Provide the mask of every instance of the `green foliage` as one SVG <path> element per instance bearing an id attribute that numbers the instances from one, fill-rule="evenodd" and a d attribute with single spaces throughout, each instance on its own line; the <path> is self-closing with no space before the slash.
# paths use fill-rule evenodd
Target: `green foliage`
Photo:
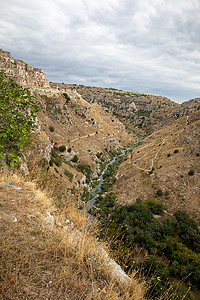
<path id="1" fill-rule="evenodd" d="M 182 211 L 177 211 L 174 215 L 178 223 L 177 224 L 178 232 L 182 242 L 189 248 L 193 250 L 198 253 L 200 252 L 200 231 L 197 224 L 186 212 Z"/>
<path id="2" fill-rule="evenodd" d="M 156 192 L 156 195 L 159 196 L 163 196 L 163 192 L 162 189 L 158 189 Z"/>
<path id="3" fill-rule="evenodd" d="M 151 113 L 151 111 L 145 110 L 138 110 L 136 113 L 137 116 L 143 116 L 150 117 Z"/>
<path id="4" fill-rule="evenodd" d="M 31 134 L 34 129 L 36 115 L 38 108 L 29 90 L 24 88 L 20 86 L 13 80 L 9 79 L 7 80 L 6 76 L 3 71 L 0 71 L 0 134 L 1 138 L 0 143 L 0 158 L 6 157 L 6 163 L 13 167 L 17 167 L 18 159 L 21 150 L 27 146 L 30 142 L 31 138 Z"/>
<path id="5" fill-rule="evenodd" d="M 67 170 L 65 170 L 64 173 L 69 179 L 71 183 L 72 182 L 73 176 L 73 174 Z"/>
<path id="6" fill-rule="evenodd" d="M 98 152 L 96 155 L 98 159 L 99 157 L 99 160 L 102 155 L 102 152 Z"/>
<path id="7" fill-rule="evenodd" d="M 177 150 L 176 148 L 174 151 L 175 154 L 179 152 L 178 148 Z"/>
<path id="8" fill-rule="evenodd" d="M 147 205 L 147 206 L 152 212 L 154 214 L 158 214 L 158 215 L 163 213 L 164 207 L 164 205 L 163 204 L 158 202 L 155 198 L 152 197 L 147 200 L 143 202 Z"/>
<path id="9" fill-rule="evenodd" d="M 67 149 L 68 153 L 71 153 L 71 150 L 73 149 L 69 148 Z"/>
<path id="10" fill-rule="evenodd" d="M 62 160 L 60 156 L 56 153 L 54 149 L 51 150 L 51 155 L 50 166 L 54 165 L 52 164 L 55 163 L 58 167 L 61 166 L 62 162 Z"/>
<path id="11" fill-rule="evenodd" d="M 152 174 L 154 172 L 155 168 L 153 166 L 152 168 L 149 172 L 149 174 Z"/>
<path id="12" fill-rule="evenodd" d="M 59 148 L 59 149 L 60 152 L 64 152 L 66 150 L 66 146 L 65 145 L 61 145 Z"/>
<path id="13" fill-rule="evenodd" d="M 67 104 L 70 100 L 70 98 L 67 93 L 63 93 L 64 98 L 65 96 L 66 102 Z"/>
<path id="14" fill-rule="evenodd" d="M 167 157 L 170 157 L 172 155 L 169 153 L 168 152 Z"/>
<path id="15" fill-rule="evenodd" d="M 90 193 L 86 187 L 84 187 L 83 193 L 81 197 L 81 200 L 86 202 L 90 200 L 92 198 L 92 194 Z"/>
<path id="16" fill-rule="evenodd" d="M 79 165 L 78 167 L 79 171 L 80 171 L 84 174 L 86 175 L 86 183 L 89 184 L 91 180 L 91 175 L 92 171 L 91 170 L 91 166 L 89 165 Z"/>
<path id="17" fill-rule="evenodd" d="M 100 237 L 103 236 L 103 233 L 112 238 L 114 242 L 110 245 L 118 251 L 122 251 L 121 264 L 126 258 L 126 270 L 130 270 L 133 266 L 132 261 L 134 254 L 134 248 L 136 245 L 147 250 L 150 255 L 149 261 L 145 261 L 143 267 L 147 272 L 149 277 L 151 277 L 151 271 L 155 275 L 150 287 L 150 292 L 153 288 L 155 295 L 159 295 L 159 290 L 166 288 L 165 284 L 166 278 L 175 277 L 182 279 L 186 282 L 190 282 L 195 287 L 200 289 L 200 231 L 196 222 L 185 212 L 177 211 L 172 218 L 158 220 L 154 218 L 154 214 L 162 215 L 164 208 L 163 204 L 159 203 L 156 199 L 150 198 L 144 201 L 139 200 L 135 203 L 127 206 L 119 205 L 115 203 L 116 196 L 108 193 L 104 198 L 100 196 L 95 205 L 98 208 L 92 210 L 101 222 L 102 226 Z M 161 256 L 165 257 L 164 261 L 168 261 L 168 265 L 158 262 Z M 133 253 L 130 257 L 130 261 L 127 261 L 127 257 L 126 253 Z M 152 261 L 151 255 L 154 255 L 156 261 Z M 139 269 L 141 266 L 136 264 Z M 148 269 L 151 264 L 151 270 Z M 113 235 L 117 236 L 113 239 Z M 116 249 L 116 241 L 118 242 Z M 107 227 L 107 233 L 105 230 Z"/>
<path id="18" fill-rule="evenodd" d="M 50 132 L 54 132 L 54 128 L 51 124 L 49 127 Z"/>
<path id="19" fill-rule="evenodd" d="M 77 155 L 74 155 L 73 159 L 72 157 L 72 162 L 75 162 L 76 163 L 79 159 Z"/>
<path id="20" fill-rule="evenodd" d="M 188 173 L 188 175 L 193 176 L 194 174 L 194 170 L 190 170 Z"/>

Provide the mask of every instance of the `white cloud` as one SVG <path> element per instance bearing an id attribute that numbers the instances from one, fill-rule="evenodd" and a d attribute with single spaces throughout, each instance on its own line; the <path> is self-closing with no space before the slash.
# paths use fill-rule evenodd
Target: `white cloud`
<path id="1" fill-rule="evenodd" d="M 0 37 L 1 43 L 0 47 L 11 52 L 14 57 L 19 58 L 45 70 L 49 79 L 53 81 L 81 83 L 102 86 L 110 86 L 159 94 L 170 97 L 174 100 L 182 101 L 190 98 L 200 96 L 200 76 L 199 72 L 200 66 L 200 20 L 199 16 L 200 10 L 199 0 L 184 0 L 180 1 L 166 0 L 77 0 L 37 0 L 33 1 L 19 0 L 0 1 L 1 18 L 0 23 Z"/>

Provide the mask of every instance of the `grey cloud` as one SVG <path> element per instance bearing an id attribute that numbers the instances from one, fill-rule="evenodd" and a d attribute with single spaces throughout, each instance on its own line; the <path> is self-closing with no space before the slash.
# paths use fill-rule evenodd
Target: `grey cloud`
<path id="1" fill-rule="evenodd" d="M 47 78 L 53 81 L 81 83 L 87 85 L 91 84 L 100 86 L 113 87 L 152 93 L 170 97 L 173 100 L 182 101 L 192 97 L 200 95 L 200 76 L 199 72 L 200 66 L 200 43 L 199 39 L 200 17 L 199 0 L 184 0 L 177 2 L 170 0 L 83 0 L 37 0 L 33 1 L 19 0 L 8 0 L 0 5 L 1 14 L 0 27 L 0 37 L 1 43 L 0 47 L 11 52 L 14 57 L 22 59 L 35 66 L 43 68 L 47 74 Z"/>

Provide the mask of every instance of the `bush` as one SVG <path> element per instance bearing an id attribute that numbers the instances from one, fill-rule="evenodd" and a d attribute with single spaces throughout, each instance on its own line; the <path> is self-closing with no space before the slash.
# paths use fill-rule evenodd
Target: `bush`
<path id="1" fill-rule="evenodd" d="M 153 166 L 149 173 L 150 174 L 152 174 L 154 172 L 155 168 Z"/>
<path id="2" fill-rule="evenodd" d="M 7 80 L 6 76 L 3 71 L 0 71 L 0 135 L 1 139 L 0 144 L 0 158 L 6 157 L 6 163 L 12 166 L 12 167 L 16 167 L 18 163 L 18 158 L 20 154 L 20 151 L 24 148 L 30 143 L 32 132 L 34 130 L 36 114 L 38 110 L 38 107 L 35 102 L 29 90 L 21 87 L 15 81 L 11 79 Z"/>
<path id="3" fill-rule="evenodd" d="M 156 192 L 156 195 L 159 196 L 163 196 L 163 192 L 162 189 L 158 189 Z"/>
<path id="4" fill-rule="evenodd" d="M 148 208 L 152 211 L 153 214 L 160 214 L 162 213 L 164 209 L 164 205 L 163 204 L 158 202 L 155 198 L 151 197 L 153 198 L 149 198 L 149 199 L 143 202 L 146 204 L 147 204 Z"/>
<path id="5" fill-rule="evenodd" d="M 194 170 L 190 170 L 188 173 L 188 175 L 193 176 L 194 174 Z"/>
<path id="6" fill-rule="evenodd" d="M 167 157 L 170 157 L 172 155 L 169 153 L 168 152 Z"/>
<path id="7" fill-rule="evenodd" d="M 60 156 L 56 153 L 54 149 L 51 150 L 51 155 L 50 166 L 54 165 L 52 164 L 55 163 L 58 167 L 61 166 L 62 162 L 62 160 Z"/>
<path id="8" fill-rule="evenodd" d="M 64 152 L 66 150 L 66 146 L 64 145 L 63 145 L 59 147 L 59 151 L 62 152 Z"/>
<path id="9" fill-rule="evenodd" d="M 63 93 L 64 98 L 65 96 L 66 102 L 67 104 L 70 100 L 70 98 L 67 93 Z"/>
<path id="10" fill-rule="evenodd" d="M 69 148 L 68 147 L 68 151 L 67 149 L 68 153 L 71 153 L 71 150 L 73 149 Z"/>
<path id="11" fill-rule="evenodd" d="M 51 124 L 49 127 L 50 132 L 54 132 L 54 128 Z"/>
<path id="12" fill-rule="evenodd" d="M 64 174 L 69 178 L 70 182 L 72 182 L 73 176 L 73 174 L 66 170 L 65 169 Z"/>
<path id="13" fill-rule="evenodd" d="M 77 155 L 74 155 L 73 159 L 72 157 L 72 162 L 75 162 L 76 163 L 79 159 Z"/>
<path id="14" fill-rule="evenodd" d="M 179 151 L 180 150 L 176 149 L 175 148 L 174 153 L 178 153 Z"/>

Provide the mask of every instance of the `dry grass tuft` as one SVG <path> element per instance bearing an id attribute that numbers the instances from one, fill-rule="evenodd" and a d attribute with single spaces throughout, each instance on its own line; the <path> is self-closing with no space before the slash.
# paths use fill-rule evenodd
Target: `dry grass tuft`
<path id="1" fill-rule="evenodd" d="M 30 182 L 26 182 L 20 175 L 14 174 L 0 174 L 0 195 L 2 203 L 0 207 L 0 228 L 1 232 L 0 237 L 1 248 L 0 291 L 3 299 L 74 299 L 109 299 L 113 300 L 122 299 L 143 299 L 144 289 L 144 284 L 139 282 L 134 276 L 129 284 L 121 284 L 115 280 L 110 271 L 105 265 L 101 264 L 101 258 L 97 250 L 106 246 L 98 242 L 95 237 L 96 226 L 88 228 L 86 217 L 77 210 L 73 205 L 69 205 L 59 210 L 56 206 L 53 198 L 49 198 L 45 192 L 36 188 L 36 183 Z"/>

